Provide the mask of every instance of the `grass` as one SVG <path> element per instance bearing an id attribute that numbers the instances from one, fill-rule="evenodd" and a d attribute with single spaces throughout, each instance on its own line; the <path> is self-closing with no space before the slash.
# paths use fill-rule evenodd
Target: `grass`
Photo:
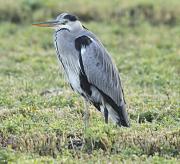
<path id="1" fill-rule="evenodd" d="M 0 6 L 1 19 L 0 34 L 0 135 L 0 163 L 53 163 L 57 162 L 68 163 L 105 163 L 109 162 L 116 163 L 179 163 L 180 157 L 180 106 L 179 102 L 180 96 L 180 80 L 179 76 L 180 64 L 179 37 L 180 33 L 178 16 L 180 3 L 176 0 L 170 2 L 137 0 L 132 2 L 130 1 L 112 1 L 104 1 L 103 5 L 99 2 L 82 1 L 78 0 L 77 3 L 81 6 L 81 10 L 74 9 L 74 1 L 59 1 L 58 5 L 53 1 L 36 1 L 30 0 L 26 1 L 20 0 L 15 4 L 8 0 Z M 61 67 L 59 68 L 52 39 L 52 31 L 48 29 L 43 29 L 31 27 L 32 21 L 45 20 L 55 15 L 63 10 L 71 10 L 84 19 L 83 24 L 96 34 L 111 53 L 120 73 L 124 88 L 131 124 L 131 128 L 117 128 L 112 123 L 105 125 L 102 115 L 91 106 L 90 128 L 84 133 L 83 127 L 83 103 L 79 95 L 73 93 L 64 79 Z M 127 16 L 132 10 L 136 13 L 132 16 Z M 150 17 L 145 14 L 148 10 L 152 16 Z M 123 11 L 123 15 L 118 17 L 119 11 Z M 90 12 L 93 7 L 95 12 Z M 97 14 L 96 20 L 93 14 Z M 47 14 L 43 13 L 48 10 Z M 9 10 L 6 10 L 8 5 Z"/>

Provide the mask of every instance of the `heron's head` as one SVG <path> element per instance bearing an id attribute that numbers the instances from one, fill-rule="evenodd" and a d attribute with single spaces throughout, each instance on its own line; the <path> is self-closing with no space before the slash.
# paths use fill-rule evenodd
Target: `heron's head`
<path id="1" fill-rule="evenodd" d="M 56 31 L 62 29 L 67 29 L 69 31 L 75 31 L 79 30 L 83 28 L 81 23 L 78 19 L 77 16 L 71 14 L 65 13 L 60 14 L 55 20 L 45 22 L 35 23 L 33 24 L 34 26 L 47 27 L 55 29 Z"/>

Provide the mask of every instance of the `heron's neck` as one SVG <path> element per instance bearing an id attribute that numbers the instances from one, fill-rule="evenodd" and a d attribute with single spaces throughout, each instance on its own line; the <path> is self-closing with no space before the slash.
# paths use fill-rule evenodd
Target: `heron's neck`
<path id="1" fill-rule="evenodd" d="M 73 23 L 71 27 L 70 25 L 70 31 L 74 33 L 76 33 L 82 30 L 83 28 L 83 27 L 80 21 L 77 21 Z"/>

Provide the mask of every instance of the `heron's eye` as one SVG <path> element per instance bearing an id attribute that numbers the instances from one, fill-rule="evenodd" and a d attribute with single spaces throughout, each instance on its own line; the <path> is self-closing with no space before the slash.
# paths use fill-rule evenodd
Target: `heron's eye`
<path id="1" fill-rule="evenodd" d="M 66 20 L 61 24 L 65 25 L 68 21 Z"/>

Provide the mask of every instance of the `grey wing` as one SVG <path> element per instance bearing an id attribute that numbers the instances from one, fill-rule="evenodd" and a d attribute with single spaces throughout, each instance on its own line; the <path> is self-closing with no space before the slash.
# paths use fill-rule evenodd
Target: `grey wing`
<path id="1" fill-rule="evenodd" d="M 108 96 L 119 106 L 120 106 L 122 102 L 124 103 L 123 95 L 122 91 L 121 84 L 117 69 L 116 68 L 113 64 L 111 59 L 104 47 L 98 41 L 91 38 L 92 43 L 85 47 L 82 47 L 81 51 L 82 59 L 83 64 L 85 73 L 89 82 L 101 91 Z"/>

